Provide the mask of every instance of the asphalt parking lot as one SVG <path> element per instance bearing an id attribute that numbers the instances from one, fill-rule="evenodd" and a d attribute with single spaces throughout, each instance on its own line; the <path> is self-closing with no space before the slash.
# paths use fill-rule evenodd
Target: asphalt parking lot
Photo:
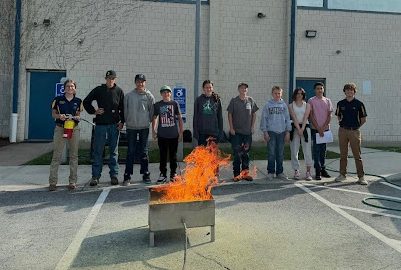
<path id="1" fill-rule="evenodd" d="M 330 178 L 325 182 L 266 181 L 262 170 L 254 182 L 233 183 L 228 180 L 213 190 L 216 207 L 216 242 L 210 242 L 210 227 L 189 228 L 185 269 L 399 269 L 401 258 L 401 212 L 376 208 L 363 204 L 362 200 L 373 195 L 388 199 L 401 199 L 401 189 L 378 178 L 370 177 L 368 187 L 353 184 L 354 179 L 341 183 L 334 183 Z M 98 188 L 82 186 L 76 191 L 70 192 L 63 188 L 51 193 L 42 187 L 1 191 L 0 196 L 0 227 L 1 232 L 0 255 L 0 269 L 183 269 L 185 248 L 185 230 L 178 230 L 156 233 L 155 247 L 149 247 L 148 214 L 148 187 L 139 184 L 126 187 L 111 187 L 105 182 Z M 380 201 L 381 206 L 398 207 L 391 202 Z"/>

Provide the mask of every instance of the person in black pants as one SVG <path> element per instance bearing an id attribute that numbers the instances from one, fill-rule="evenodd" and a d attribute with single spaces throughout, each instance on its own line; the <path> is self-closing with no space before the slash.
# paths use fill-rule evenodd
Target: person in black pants
<path id="1" fill-rule="evenodd" d="M 154 113 L 152 123 L 152 135 L 153 139 L 157 138 L 158 142 L 160 158 L 160 175 L 156 183 L 162 183 L 167 181 L 167 156 L 169 153 L 170 167 L 170 180 L 173 180 L 176 175 L 177 163 L 177 151 L 179 138 L 182 138 L 183 130 L 183 122 L 180 110 L 177 102 L 171 99 L 172 90 L 168 85 L 163 85 L 160 90 L 162 100 L 154 104 Z"/>

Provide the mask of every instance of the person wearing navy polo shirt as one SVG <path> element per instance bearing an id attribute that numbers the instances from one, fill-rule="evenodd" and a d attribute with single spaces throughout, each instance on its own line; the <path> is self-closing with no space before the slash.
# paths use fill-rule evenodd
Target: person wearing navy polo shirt
<path id="1" fill-rule="evenodd" d="M 340 175 L 334 181 L 340 182 L 346 180 L 347 168 L 348 145 L 350 145 L 355 161 L 358 179 L 357 183 L 364 185 L 368 184 L 364 177 L 364 172 L 360 146 L 361 146 L 361 135 L 360 128 L 366 121 L 367 115 L 365 107 L 363 103 L 357 99 L 355 97 L 357 91 L 357 87 L 355 83 L 346 83 L 343 89 L 346 98 L 338 102 L 335 115 L 338 117 L 339 125 L 338 135 L 340 150 Z"/>
<path id="2" fill-rule="evenodd" d="M 110 156 L 109 161 L 109 173 L 111 180 L 111 185 L 118 185 L 118 175 L 119 171 L 118 160 L 118 146 L 120 131 L 123 127 L 124 123 L 124 107 L 123 109 L 124 94 L 122 89 L 116 85 L 116 71 L 110 70 L 106 72 L 105 78 L 106 83 L 96 87 L 90 92 L 84 100 L 83 103 L 85 110 L 90 114 L 96 114 L 95 122 L 96 124 L 94 132 L 94 160 L 92 166 L 92 177 L 90 181 L 90 186 L 96 186 L 99 182 L 101 175 L 103 163 L 103 152 L 107 139 L 108 143 Z M 92 104 L 93 100 L 97 102 L 97 110 Z"/>
<path id="3" fill-rule="evenodd" d="M 70 172 L 68 189 L 73 191 L 76 187 L 77 179 L 78 157 L 78 150 L 80 135 L 80 130 L 78 125 L 80 118 L 80 114 L 83 109 L 82 104 L 82 100 L 76 97 L 76 82 L 69 79 L 64 82 L 64 87 L 65 95 L 55 97 L 52 103 L 52 116 L 55 120 L 54 138 L 53 141 L 54 147 L 52 160 L 50 165 L 49 186 L 49 191 L 55 191 L 57 186 L 58 178 L 58 170 L 61 160 L 61 158 L 65 143 L 67 143 L 69 148 L 69 158 Z M 75 123 L 73 129 L 72 138 L 65 138 L 64 133 L 64 122 L 70 118 L 73 119 Z"/>

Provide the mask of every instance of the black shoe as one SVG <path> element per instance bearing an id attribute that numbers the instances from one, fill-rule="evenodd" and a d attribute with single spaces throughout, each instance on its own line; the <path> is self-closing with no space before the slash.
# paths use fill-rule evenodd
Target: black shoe
<path id="1" fill-rule="evenodd" d="M 89 186 L 95 186 L 99 183 L 99 179 L 96 177 L 92 177 L 89 184 L 91 185 Z"/>
<path id="2" fill-rule="evenodd" d="M 157 181 L 157 184 L 161 184 L 166 182 L 167 180 L 167 176 L 164 174 L 162 173 L 161 172 Z"/>
<path id="3" fill-rule="evenodd" d="M 322 169 L 321 172 L 321 176 L 326 178 L 330 178 L 331 177 L 325 169 Z"/>
<path id="4" fill-rule="evenodd" d="M 132 179 L 131 178 L 130 174 L 125 173 L 124 176 L 124 181 L 128 181 Z"/>
<path id="5" fill-rule="evenodd" d="M 146 172 L 144 173 L 142 179 L 143 177 L 143 182 L 147 184 L 150 184 L 151 183 L 150 174 L 149 172 Z"/>
<path id="6" fill-rule="evenodd" d="M 175 179 L 177 176 L 177 174 L 176 173 L 172 174 L 171 173 L 169 180 L 172 181 L 170 182 L 175 181 Z"/>
<path id="7" fill-rule="evenodd" d="M 111 185 L 118 185 L 119 184 L 117 176 L 112 176 L 111 179 Z"/>
<path id="8" fill-rule="evenodd" d="M 315 178 L 315 180 L 321 180 L 322 179 L 320 175 L 316 175 Z"/>

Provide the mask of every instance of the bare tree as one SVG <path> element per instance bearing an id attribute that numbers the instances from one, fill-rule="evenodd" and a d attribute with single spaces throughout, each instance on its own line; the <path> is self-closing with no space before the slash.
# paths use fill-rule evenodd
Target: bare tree
<path id="1" fill-rule="evenodd" d="M 92 58 L 97 52 L 93 50 L 93 46 L 98 42 L 109 40 L 118 34 L 122 34 L 132 22 L 138 10 L 143 6 L 143 2 L 138 0 L 120 0 L 116 1 L 96 0 L 41 0 L 39 1 L 23 1 L 24 9 L 27 13 L 25 28 L 22 34 L 24 37 L 21 45 L 24 49 L 25 55 L 25 61 L 29 62 L 35 55 L 45 56 L 51 65 L 61 69 L 73 69 L 76 64 L 82 61 Z M 43 19 L 50 19 L 50 25 L 43 25 Z"/>

